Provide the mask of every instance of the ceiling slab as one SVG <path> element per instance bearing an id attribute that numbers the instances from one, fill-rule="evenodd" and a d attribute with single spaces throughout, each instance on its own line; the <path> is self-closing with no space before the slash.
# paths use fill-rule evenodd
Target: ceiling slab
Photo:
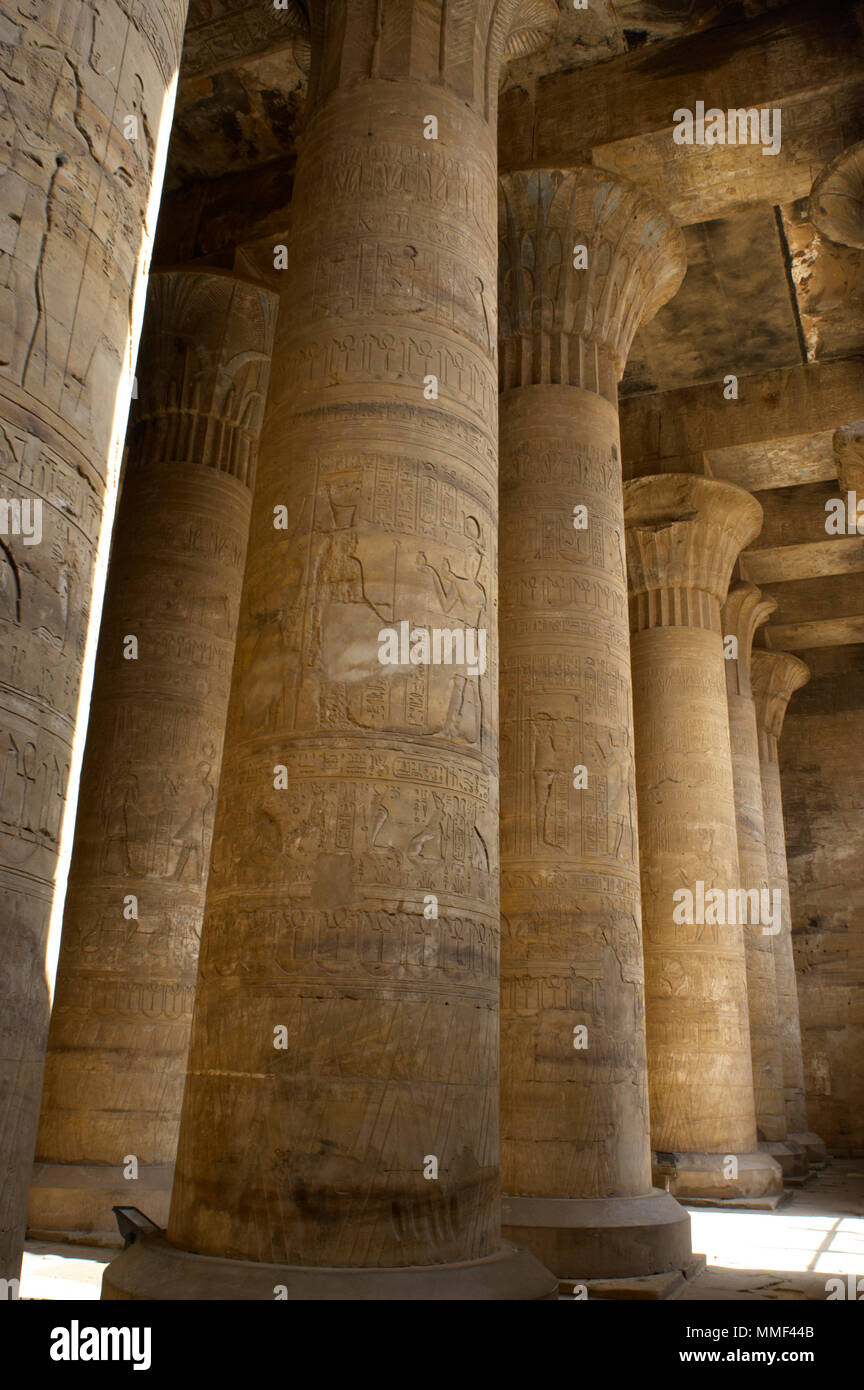
<path id="1" fill-rule="evenodd" d="M 789 365 L 801 360 L 798 334 L 780 238 L 773 208 L 763 206 L 744 209 L 738 215 L 685 228 L 687 272 L 680 290 L 634 337 L 622 386 L 623 395 L 636 391 L 674 389 L 704 381 L 722 379 L 728 373 L 747 375 Z"/>
<path id="2" fill-rule="evenodd" d="M 826 503 L 831 499 L 842 495 L 836 477 L 831 481 L 804 483 L 779 489 L 757 490 L 753 493 L 763 510 L 763 526 L 759 535 L 743 553 L 748 556 L 755 551 L 778 549 L 801 544 L 820 544 L 828 540 L 841 538 L 830 536 L 825 527 L 827 516 Z"/>
<path id="3" fill-rule="evenodd" d="M 552 74 L 503 94 L 500 115 L 500 155 L 503 168 L 539 166 L 570 167 L 581 162 L 596 164 L 663 191 L 672 212 L 683 223 L 702 222 L 750 202 L 788 203 L 807 195 L 817 173 L 844 147 L 864 134 L 864 29 L 861 2 L 834 4 L 828 25 L 824 11 L 807 0 L 748 20 L 645 46 L 589 68 Z M 782 112 L 782 144 L 778 155 L 766 155 L 758 144 L 734 147 L 676 144 L 672 137 L 675 110 L 694 110 L 698 99 L 721 110 L 778 105 Z"/>

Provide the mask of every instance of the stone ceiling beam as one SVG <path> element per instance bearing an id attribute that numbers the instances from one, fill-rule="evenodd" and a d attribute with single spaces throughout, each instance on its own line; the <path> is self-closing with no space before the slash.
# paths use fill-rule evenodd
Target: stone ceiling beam
<path id="1" fill-rule="evenodd" d="M 757 585 L 777 583 L 860 572 L 864 571 L 864 537 L 830 537 L 822 542 L 789 545 L 775 548 L 757 549 L 741 557 L 741 573 L 750 582 Z"/>
<path id="2" fill-rule="evenodd" d="M 656 46 L 647 46 L 602 64 L 538 78 L 533 90 L 515 86 L 501 99 L 501 168 L 592 162 L 662 191 L 678 221 L 689 223 L 719 216 L 742 203 L 765 199 L 777 204 L 808 195 L 815 169 L 827 163 L 864 130 L 864 5 L 860 1 L 837 9 L 829 26 L 817 6 L 800 2 L 743 25 L 719 27 Z M 692 110 L 697 99 L 723 110 L 764 105 L 783 107 L 783 141 L 779 154 L 767 158 L 759 145 L 736 147 L 677 145 L 672 141 L 673 113 L 681 107 Z"/>
<path id="3" fill-rule="evenodd" d="M 765 630 L 765 644 L 771 651 L 804 651 L 812 648 L 837 647 L 864 642 L 864 614 L 846 617 L 780 625 L 769 625 Z"/>
<path id="4" fill-rule="evenodd" d="M 764 522 L 762 532 L 744 555 L 748 561 L 755 553 L 829 542 L 840 538 L 826 532 L 826 503 L 831 499 L 842 495 L 835 476 L 834 480 L 811 483 L 791 488 L 771 489 L 756 492 L 757 499 L 763 507 Z"/>
<path id="5" fill-rule="evenodd" d="M 720 382 L 660 393 L 646 393 L 624 399 L 621 406 L 621 429 L 625 479 L 663 472 L 705 472 L 756 490 L 834 478 L 838 470 L 831 445 L 832 431 L 855 415 L 864 415 L 864 371 L 858 357 L 771 371 L 740 378 L 738 401 L 725 400 Z"/>

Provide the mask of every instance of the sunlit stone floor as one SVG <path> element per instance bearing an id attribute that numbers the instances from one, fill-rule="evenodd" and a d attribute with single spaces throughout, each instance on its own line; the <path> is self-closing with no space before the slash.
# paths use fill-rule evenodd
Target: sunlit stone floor
<path id="1" fill-rule="evenodd" d="M 707 1256 L 707 1269 L 680 1294 L 681 1300 L 823 1300 L 827 1297 L 826 1282 L 831 1277 L 852 1275 L 864 1279 L 864 1159 L 836 1160 L 798 1189 L 788 1189 L 792 1199 L 773 1212 L 722 1211 L 707 1209 L 691 1209 L 693 1249 Z"/>

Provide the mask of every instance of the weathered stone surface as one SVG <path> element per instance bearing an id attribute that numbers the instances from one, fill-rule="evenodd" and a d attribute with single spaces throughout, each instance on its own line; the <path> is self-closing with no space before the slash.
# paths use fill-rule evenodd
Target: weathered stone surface
<path id="1" fill-rule="evenodd" d="M 3 898 L 3 994 L 0 1028 L 0 1278 L 17 1276 L 38 1110 L 48 1013 L 45 952 L 90 610 L 94 551 L 99 543 L 105 493 L 116 481 L 142 302 L 141 275 L 149 257 L 171 113 L 168 95 L 177 68 L 186 7 L 182 0 L 157 0 L 146 6 L 111 0 L 90 6 L 71 0 L 5 0 L 0 9 L 2 212 L 0 239 L 0 466 L 4 499 L 41 507 L 42 539 L 31 546 L 10 531 L 0 542 L 0 702 L 3 719 L 0 792 L 0 886 Z M 101 534 L 103 562 L 109 536 Z"/>
<path id="2" fill-rule="evenodd" d="M 494 123 L 498 67 L 518 4 L 384 5 L 381 25 L 370 6 L 313 6 L 313 107 L 298 163 L 287 278 L 254 502 L 168 1241 L 225 1269 L 235 1260 L 279 1264 L 294 1286 L 324 1267 L 362 1271 L 371 1290 L 382 1271 L 450 1266 L 499 1260 L 498 1135 L 498 999 L 496 173 Z M 484 661 L 391 666 L 381 663 L 381 631 L 409 627 L 485 634 Z M 523 1254 L 513 1276 L 524 1298 L 542 1297 L 555 1282 Z M 123 1254 L 105 1277 L 104 1296 L 119 1294 L 132 1260 Z M 134 1288 L 147 1298 L 159 1276 L 151 1270 Z M 437 142 L 423 138 L 428 114 L 438 118 Z M 287 530 L 273 527 L 279 507 L 287 508 Z M 326 1279 L 323 1297 L 344 1297 Z"/>
<path id="3" fill-rule="evenodd" d="M 833 1153 L 864 1155 L 864 1083 L 860 1061 L 864 1053 L 864 1002 L 860 985 L 864 974 L 864 889 L 860 869 L 864 852 L 864 808 L 861 796 L 860 752 L 864 738 L 864 650 L 861 646 L 807 652 L 811 680 L 794 695 L 785 720 L 779 748 L 785 818 L 792 925 L 808 1119 Z"/>
<path id="4" fill-rule="evenodd" d="M 689 1257 L 689 1219 L 665 1193 L 651 1192 L 638 857 L 617 386 L 635 328 L 679 285 L 684 270 L 683 239 L 657 203 L 636 188 L 598 169 L 511 174 L 502 180 L 500 207 L 501 287 L 500 319 L 502 798 L 502 1175 L 505 1235 L 529 1246 L 558 1276 L 600 1277 L 651 1274 L 683 1266 Z M 584 246 L 588 265 L 575 269 L 573 247 Z"/>
<path id="5" fill-rule="evenodd" d="M 788 1137 L 804 1145 L 811 1160 L 825 1159 L 825 1147 L 820 1137 L 809 1130 L 805 1095 L 798 996 L 792 939 L 785 834 L 779 763 L 778 744 L 787 708 L 794 692 L 807 682 L 810 673 L 804 662 L 786 652 L 753 652 L 752 681 L 759 734 L 759 748 L 768 866 L 771 886 L 781 894 L 782 918 L 781 931 L 773 939 L 778 1012 L 781 1036 L 786 1116 Z"/>
<path id="6" fill-rule="evenodd" d="M 848 246 L 864 249 L 864 139 L 840 153 L 816 179 L 810 194 L 811 217 L 818 230 L 833 241 Z"/>
<path id="7" fill-rule="evenodd" d="M 624 490 L 631 621 L 631 641 L 644 938 L 649 1087 L 653 1148 L 672 1162 L 664 1168 L 672 1193 L 688 1197 L 758 1198 L 779 1192 L 782 1173 L 772 1158 L 758 1154 L 750 1050 L 744 941 L 741 926 L 696 921 L 695 908 L 699 889 L 726 894 L 739 888 L 737 836 L 721 616 L 732 568 L 740 549 L 757 534 L 762 516 L 753 497 L 732 485 L 688 475 L 663 475 L 628 482 Z M 674 921 L 677 890 L 693 893 L 694 921 Z M 736 1165 L 727 1166 L 725 1156 L 736 1156 Z"/>
<path id="8" fill-rule="evenodd" d="M 715 383 L 739 366 L 742 356 L 742 302 L 747 304 L 746 343 L 748 376 L 782 368 L 798 355 L 798 325 L 789 293 L 788 272 L 778 241 L 774 208 L 765 202 L 684 229 L 688 272 L 679 292 L 636 334 L 621 387 L 623 397 L 649 392 L 662 393 L 702 381 Z M 758 246 L 763 254 L 753 256 L 753 246 Z"/>
<path id="9" fill-rule="evenodd" d="M 104 609 L 49 1041 L 37 1162 L 42 1165 L 31 1193 L 28 1225 L 35 1238 L 119 1242 L 111 1203 L 136 1205 L 166 1223 L 170 1185 L 163 1180 L 174 1160 L 195 988 L 197 959 L 256 462 L 276 321 L 277 297 L 256 285 L 219 272 L 171 272 L 152 276 L 137 367 L 138 395 L 130 422 L 125 472 Z M 123 1180 L 131 1156 L 138 1162 L 135 1180 Z M 127 659 L 130 635 L 137 642 L 137 658 Z"/>
<path id="10" fill-rule="evenodd" d="M 802 198 L 779 209 L 781 238 L 788 249 L 788 267 L 801 334 L 801 344 L 809 362 L 854 356 L 859 353 L 864 336 L 864 251 L 837 243 L 822 235 L 811 219 L 810 198 Z"/>
<path id="11" fill-rule="evenodd" d="M 842 426 L 835 431 L 832 442 L 839 469 L 839 480 L 843 488 L 853 490 L 864 496 L 864 420 L 860 420 Z"/>
<path id="12" fill-rule="evenodd" d="M 755 491 L 835 478 L 837 466 L 831 443 L 834 431 L 852 417 L 864 413 L 864 374 L 858 361 L 842 360 L 761 373 L 749 379 L 737 402 L 727 400 L 719 382 L 660 393 L 646 392 L 621 402 L 621 427 L 625 478 L 668 472 L 706 473 Z"/>
<path id="13" fill-rule="evenodd" d="M 751 683 L 751 653 L 754 634 L 774 609 L 773 602 L 763 600 L 760 591 L 752 585 L 734 585 L 722 610 L 724 644 L 734 637 L 737 647 L 725 653 L 725 664 L 734 789 L 740 888 L 760 894 L 770 889 L 761 788 L 757 723 Z M 778 1024 L 772 936 L 764 931 L 760 913 L 750 914 L 743 930 L 747 973 L 747 991 L 757 1136 L 760 1141 L 784 1141 L 787 1135 L 783 1096 L 783 1063 Z"/>
<path id="14" fill-rule="evenodd" d="M 502 103 L 501 168 L 562 167 L 569 162 L 591 162 L 662 191 L 672 213 L 682 223 L 701 222 L 752 202 L 786 202 L 809 194 L 814 171 L 833 156 L 860 126 L 864 102 L 861 68 L 864 46 L 858 5 L 846 5 L 827 16 L 804 0 L 783 7 L 782 15 L 768 14 L 677 38 L 661 46 L 648 45 L 585 69 L 556 72 L 508 92 Z M 782 107 L 782 141 L 778 155 L 766 159 L 757 144 L 704 146 L 675 144 L 672 137 L 674 111 L 692 107 L 700 97 L 708 108 Z"/>

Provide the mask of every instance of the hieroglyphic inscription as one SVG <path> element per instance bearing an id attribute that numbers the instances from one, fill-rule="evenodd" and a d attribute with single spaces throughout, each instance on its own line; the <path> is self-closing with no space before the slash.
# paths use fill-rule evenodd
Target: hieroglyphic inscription
<path id="1" fill-rule="evenodd" d="M 506 1192 L 594 1196 L 618 1183 L 645 1182 L 648 1154 L 643 992 L 627 610 L 616 411 L 586 393 L 535 387 L 506 393 L 501 402 L 502 472 L 501 568 L 502 946 L 503 1178 Z M 629 1123 L 642 1138 L 618 1145 L 605 1113 L 620 1088 L 629 1098 Z M 587 1048 L 574 1050 L 575 1026 L 587 1028 Z M 587 508 L 587 526 L 573 526 L 576 503 Z M 542 1141 L 554 1134 L 572 1139 L 572 1147 Z M 580 767 L 588 780 L 573 783 Z"/>
<path id="2" fill-rule="evenodd" d="M 628 555 L 633 593 L 698 590 L 702 604 L 676 603 L 656 609 L 657 622 L 642 623 L 643 608 L 633 608 L 633 674 L 645 960 L 646 1002 L 653 1145 L 659 1150 L 739 1153 L 756 1151 L 756 1128 L 750 1051 L 744 938 L 741 926 L 708 922 L 679 923 L 672 917 L 677 889 L 717 888 L 724 892 L 739 888 L 738 844 L 724 659 L 719 610 L 735 558 L 734 544 L 753 534 L 759 518 L 750 495 L 722 483 L 670 475 L 654 482 L 650 498 L 643 485 L 625 487 Z M 651 527 L 650 520 L 665 505 L 666 527 Z M 703 622 L 705 603 L 716 615 L 716 621 Z M 641 505 L 646 506 L 646 525 L 640 527 Z"/>

